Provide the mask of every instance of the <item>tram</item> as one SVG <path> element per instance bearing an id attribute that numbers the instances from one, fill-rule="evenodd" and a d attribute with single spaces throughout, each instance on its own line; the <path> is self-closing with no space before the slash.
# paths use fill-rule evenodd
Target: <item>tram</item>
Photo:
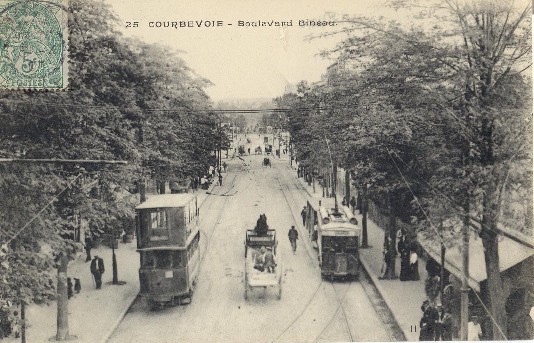
<path id="1" fill-rule="evenodd" d="M 166 194 L 152 196 L 145 202 L 136 207 L 137 227 L 137 250 L 140 254 L 140 267 L 139 271 L 140 285 L 140 295 L 146 297 L 152 310 L 157 309 L 169 304 L 173 305 L 190 303 L 200 266 L 200 251 L 199 247 L 200 233 L 198 226 L 199 209 L 196 195 L 184 193 L 185 194 Z"/>
<path id="2" fill-rule="evenodd" d="M 359 241 L 361 234 L 361 229 L 357 224 L 357 220 L 349 208 L 345 206 L 339 207 L 335 206 L 331 207 L 311 205 L 308 201 L 307 216 L 311 226 L 312 221 L 316 223 L 317 235 L 318 256 L 321 269 L 321 273 L 323 277 L 336 278 L 340 277 L 349 278 L 358 278 L 360 269 L 359 256 Z"/>

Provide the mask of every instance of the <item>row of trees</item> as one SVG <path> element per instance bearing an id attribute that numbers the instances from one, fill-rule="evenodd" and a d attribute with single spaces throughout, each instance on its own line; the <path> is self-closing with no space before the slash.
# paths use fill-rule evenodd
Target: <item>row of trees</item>
<path id="1" fill-rule="evenodd" d="M 328 166 L 332 162 L 353 172 L 357 186 L 362 189 L 370 185 L 369 194 L 375 202 L 390 207 L 391 212 L 404 219 L 412 219 L 421 231 L 439 242 L 437 227 L 443 222 L 447 244 L 453 244 L 463 225 L 472 226 L 481 237 L 484 246 L 489 295 L 485 300 L 493 318 L 493 339 L 504 339 L 506 334 L 506 319 L 498 255 L 499 228 L 506 227 L 531 235 L 532 223 L 532 89 L 529 75 L 531 60 L 531 8 L 528 2 L 521 9 L 512 1 L 469 1 L 441 0 L 434 3 L 398 0 L 390 3 L 403 11 L 417 11 L 424 24 L 416 28 L 406 29 L 394 21 L 389 23 L 358 17 L 343 16 L 344 31 L 349 33 L 334 50 L 324 54 L 337 54 L 336 61 L 327 72 L 327 81 L 316 84 L 300 83 L 297 92 L 284 95 L 274 100 L 279 107 L 288 109 L 288 124 L 299 161 L 310 170 Z M 325 147 L 328 140 L 331 153 Z"/>
<path id="2" fill-rule="evenodd" d="M 207 170 L 212 153 L 227 139 L 220 127 L 221 118 L 211 111 L 212 105 L 204 90 L 210 83 L 194 74 L 177 54 L 164 46 L 148 44 L 122 36 L 116 29 L 117 20 L 107 4 L 91 0 L 73 0 L 65 11 L 69 18 L 69 90 L 64 92 L 0 92 L 0 126 L 1 157 L 28 159 L 78 159 L 128 161 L 127 165 L 79 163 L 20 163 L 0 164 L 0 307 L 16 303 L 44 302 L 55 296 L 55 284 L 52 271 L 60 254 L 71 257 L 81 245 L 72 239 L 80 223 L 87 223 L 90 228 L 110 233 L 114 227 L 122 227 L 133 218 L 132 205 L 120 200 L 126 191 L 136 189 L 142 192 L 147 179 L 156 180 L 163 189 L 165 181 L 199 175 Z M 48 6 L 57 6 L 49 2 L 42 2 Z"/>

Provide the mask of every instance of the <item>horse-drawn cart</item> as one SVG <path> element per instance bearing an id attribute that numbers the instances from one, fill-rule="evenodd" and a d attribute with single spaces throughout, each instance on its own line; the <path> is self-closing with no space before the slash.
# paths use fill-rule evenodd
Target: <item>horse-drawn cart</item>
<path id="1" fill-rule="evenodd" d="M 282 288 L 282 267 L 280 262 L 280 258 L 275 249 L 276 245 L 265 248 L 265 246 L 258 247 L 256 246 L 246 247 L 245 260 L 244 296 L 247 301 L 251 292 L 255 288 L 262 288 L 265 290 L 268 288 L 273 288 L 277 289 L 277 298 L 281 300 Z M 274 262 L 267 265 L 268 261 Z M 249 249 L 250 253 L 246 254 Z"/>
<path id="2" fill-rule="evenodd" d="M 270 246 L 273 250 L 273 253 L 276 254 L 277 241 L 276 238 L 276 230 L 269 230 L 264 234 L 259 234 L 253 229 L 247 230 L 246 234 L 245 247 L 245 257 L 247 257 L 247 253 L 249 249 L 260 249 L 262 246 L 266 248 Z"/>
<path id="3" fill-rule="evenodd" d="M 262 214 L 258 220 L 255 228 L 250 230 L 246 230 L 245 247 L 245 299 L 248 299 L 250 291 L 254 288 L 261 287 L 265 289 L 272 287 L 278 287 L 278 299 L 281 299 L 281 291 L 282 269 L 277 251 L 277 244 L 276 231 L 268 228 L 266 215 Z"/>

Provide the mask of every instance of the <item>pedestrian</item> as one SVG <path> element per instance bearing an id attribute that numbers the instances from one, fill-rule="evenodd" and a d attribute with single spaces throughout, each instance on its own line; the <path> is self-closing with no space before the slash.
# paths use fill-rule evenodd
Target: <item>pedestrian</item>
<path id="1" fill-rule="evenodd" d="M 71 277 L 67 278 L 67 285 L 68 295 L 68 299 L 70 299 L 73 295 L 74 294 L 73 289 L 73 285 Z"/>
<path id="2" fill-rule="evenodd" d="M 223 177 L 221 173 L 219 173 L 218 178 L 219 182 L 219 186 L 222 186 L 222 183 Z"/>
<path id="3" fill-rule="evenodd" d="M 353 195 L 350 201 L 350 205 L 352 209 L 352 213 L 355 214 L 355 211 L 357 203 L 355 198 Z"/>
<path id="4" fill-rule="evenodd" d="M 424 300 L 423 305 L 422 303 L 421 310 L 423 311 L 423 315 L 420 321 L 420 332 L 419 341 L 430 341 L 434 340 L 435 336 L 435 326 L 437 318 L 437 310 L 432 306 L 428 300 Z"/>
<path id="5" fill-rule="evenodd" d="M 478 321 L 478 317 L 476 316 L 472 316 L 471 321 L 468 322 L 468 330 L 467 328 L 468 338 L 467 336 L 468 341 L 477 341 L 481 340 L 482 336 L 482 332 L 480 324 Z"/>
<path id="6" fill-rule="evenodd" d="M 313 247 L 316 248 L 318 248 L 318 243 L 317 245 L 318 237 L 318 230 L 317 225 L 314 225 L 314 229 L 311 238 Z"/>
<path id="7" fill-rule="evenodd" d="M 90 270 L 93 275 L 95 281 L 96 287 L 96 289 L 100 289 L 102 284 L 102 275 L 105 271 L 104 262 L 102 258 L 101 258 L 97 255 L 95 255 L 95 256 L 91 263 Z"/>
<path id="8" fill-rule="evenodd" d="M 85 243 L 84 248 L 86 252 L 86 261 L 84 262 L 88 262 L 91 261 L 92 257 L 91 259 L 92 240 L 90 236 L 87 236 L 85 239 Z"/>
<path id="9" fill-rule="evenodd" d="M 291 226 L 290 231 L 289 229 L 288 236 L 292 248 L 294 254 L 296 252 L 297 244 L 296 242 L 298 238 L 298 232 L 295 228 L 295 226 Z"/>
<path id="10" fill-rule="evenodd" d="M 441 272 L 441 267 L 439 263 L 437 261 L 430 257 L 426 264 L 426 268 L 425 268 L 427 272 L 428 278 L 431 278 L 436 276 L 440 276 Z"/>
<path id="11" fill-rule="evenodd" d="M 345 197 L 343 197 L 342 202 L 342 206 L 348 206 L 347 198 Z"/>
<path id="12" fill-rule="evenodd" d="M 227 166 L 226 162 L 223 162 L 222 167 L 223 165 L 223 171 L 226 172 L 227 170 Z M 249 156 L 250 154 L 250 147 L 249 149 Z"/>
<path id="13" fill-rule="evenodd" d="M 205 174 L 200 180 L 200 185 L 202 189 L 208 189 L 209 185 L 208 180 Z"/>
<path id="14" fill-rule="evenodd" d="M 410 255 L 410 280 L 415 281 L 419 280 L 420 278 L 418 270 L 418 256 L 416 252 L 415 251 L 415 247 L 412 246 L 411 252 Z"/>
<path id="15" fill-rule="evenodd" d="M 306 206 L 304 206 L 302 211 L 301 212 L 302 219 L 303 225 L 304 226 L 305 226 L 306 218 Z"/>
<path id="16" fill-rule="evenodd" d="M 406 281 L 410 280 L 410 253 L 408 241 L 406 236 L 400 231 L 401 235 L 398 242 L 397 247 L 401 260 L 401 268 L 399 277 L 400 281 Z"/>
<path id="17" fill-rule="evenodd" d="M 248 155 L 250 155 L 250 153 L 251 149 L 249 148 L 246 150 L 248 151 Z"/>
<path id="18" fill-rule="evenodd" d="M 388 248 L 386 244 L 385 243 L 383 250 L 383 261 L 380 274 L 379 279 L 386 279 L 388 275 L 389 266 L 388 262 L 390 258 L 391 255 Z"/>
<path id="19" fill-rule="evenodd" d="M 452 316 L 446 306 L 442 306 L 441 304 L 438 304 L 437 312 L 438 314 L 436 322 L 435 331 L 435 341 L 452 341 Z"/>
<path id="20" fill-rule="evenodd" d="M 76 293 L 80 293 L 81 289 L 81 285 L 80 280 L 79 278 L 74 278 L 75 283 L 74 284 L 74 289 Z"/>

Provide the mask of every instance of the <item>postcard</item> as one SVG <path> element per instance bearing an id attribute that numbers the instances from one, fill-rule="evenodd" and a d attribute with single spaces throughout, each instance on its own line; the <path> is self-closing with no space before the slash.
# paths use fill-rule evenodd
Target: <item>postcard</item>
<path id="1" fill-rule="evenodd" d="M 531 340 L 534 336 L 533 308 L 534 242 L 532 235 L 532 9 L 530 1 L 464 0 L 291 0 L 194 0 L 0 0 L 0 282 L 0 340 L 7 342 L 342 342 L 464 340 Z"/>

